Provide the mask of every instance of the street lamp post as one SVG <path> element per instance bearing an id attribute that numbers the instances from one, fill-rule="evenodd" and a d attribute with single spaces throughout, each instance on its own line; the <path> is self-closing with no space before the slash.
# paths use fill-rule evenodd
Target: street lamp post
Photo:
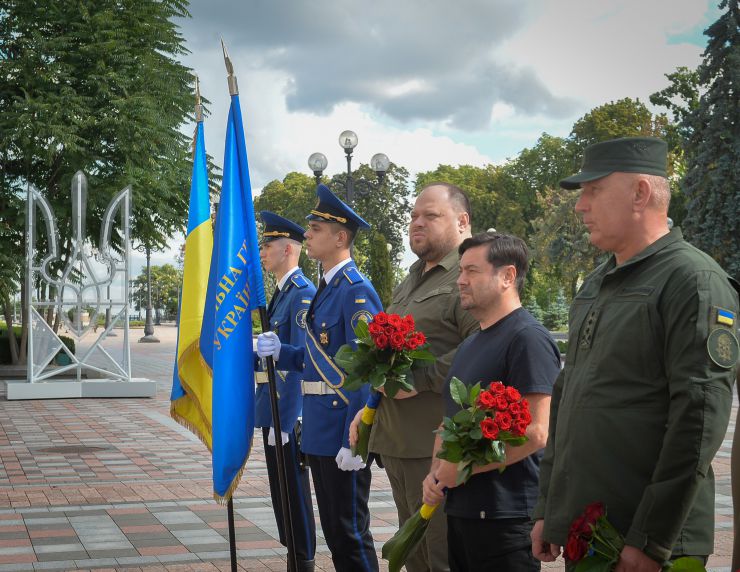
<path id="1" fill-rule="evenodd" d="M 160 289 L 158 284 L 155 284 L 154 289 L 155 287 L 155 306 L 154 310 L 155 314 L 155 320 L 154 324 L 158 326 L 161 325 L 161 298 L 160 293 L 161 295 Z"/>
<path id="2" fill-rule="evenodd" d="M 345 151 L 347 166 L 347 176 L 345 186 L 345 203 L 352 208 L 356 190 L 361 196 L 382 186 L 390 164 L 388 157 L 383 153 L 374 154 L 370 162 L 371 167 L 376 173 L 378 180 L 377 185 L 364 179 L 354 180 L 352 173 L 351 164 L 353 151 L 358 143 L 358 138 L 355 132 L 346 129 L 339 136 L 339 144 Z M 315 152 L 308 157 L 308 166 L 313 172 L 316 184 L 320 184 L 322 175 L 328 164 L 328 160 L 323 153 Z M 322 274 L 321 265 L 317 264 L 317 282 Z"/>
<path id="3" fill-rule="evenodd" d="M 146 253 L 147 283 L 147 303 L 145 315 L 145 319 L 144 336 L 138 340 L 141 343 L 159 343 L 160 340 L 154 336 L 154 325 L 152 321 L 151 270 L 151 248 L 147 245 L 141 245 L 136 248 L 138 251 Z"/>
<path id="4" fill-rule="evenodd" d="M 345 151 L 347 166 L 347 178 L 345 186 L 345 202 L 352 207 L 356 192 L 364 194 L 380 187 L 383 183 L 390 164 L 388 157 L 383 153 L 378 153 L 373 156 L 370 161 L 371 168 L 375 171 L 378 178 L 377 185 L 364 179 L 355 180 L 352 174 L 351 163 L 354 149 L 358 143 L 358 137 L 352 130 L 346 130 L 339 135 L 339 144 Z M 326 156 L 319 152 L 309 155 L 308 166 L 313 171 L 317 186 L 320 182 L 322 175 L 328 164 Z"/>

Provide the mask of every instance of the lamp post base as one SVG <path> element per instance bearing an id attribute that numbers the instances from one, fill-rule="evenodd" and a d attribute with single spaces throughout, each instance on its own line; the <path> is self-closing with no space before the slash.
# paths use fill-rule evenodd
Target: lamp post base
<path id="1" fill-rule="evenodd" d="M 160 340 L 152 334 L 150 334 L 142 337 L 137 341 L 140 343 L 160 343 Z"/>

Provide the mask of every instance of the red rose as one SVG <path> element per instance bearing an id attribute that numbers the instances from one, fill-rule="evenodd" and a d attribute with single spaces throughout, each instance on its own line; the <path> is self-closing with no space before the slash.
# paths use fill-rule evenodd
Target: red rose
<path id="1" fill-rule="evenodd" d="M 394 350 L 402 350 L 404 346 L 405 340 L 404 335 L 399 332 L 394 332 L 390 337 L 390 343 Z"/>
<path id="2" fill-rule="evenodd" d="M 373 320 L 376 323 L 382 326 L 383 326 L 388 323 L 388 315 L 384 312 L 378 312 L 380 313 L 376 314 Z"/>
<path id="3" fill-rule="evenodd" d="M 588 544 L 585 540 L 581 539 L 576 536 L 570 536 L 568 539 L 565 549 L 565 558 L 573 562 L 580 561 L 585 555 L 588 549 Z"/>
<path id="4" fill-rule="evenodd" d="M 603 503 L 599 502 L 595 502 L 588 505 L 584 511 L 583 515 L 586 520 L 590 523 L 594 524 L 599 518 L 605 516 L 605 507 Z"/>
<path id="5" fill-rule="evenodd" d="M 493 395 L 488 392 L 481 392 L 479 395 L 477 400 L 478 406 L 484 409 L 491 409 L 495 408 L 496 399 Z"/>
<path id="6" fill-rule="evenodd" d="M 569 529 L 569 536 L 577 536 L 591 531 L 590 527 L 587 524 L 583 515 L 581 515 L 573 521 Z"/>
<path id="7" fill-rule="evenodd" d="M 530 424 L 532 420 L 531 414 L 527 411 L 522 411 L 521 413 L 516 416 L 516 422 L 518 423 L 522 423 L 526 425 Z"/>
<path id="8" fill-rule="evenodd" d="M 525 435 L 526 434 L 527 424 L 519 422 L 515 422 L 512 427 L 511 432 L 515 435 L 520 437 Z"/>
<path id="9" fill-rule="evenodd" d="M 426 343 L 426 339 L 425 335 L 421 332 L 415 332 L 414 337 L 417 339 L 418 345 L 422 345 Z"/>
<path id="10" fill-rule="evenodd" d="M 413 316 L 409 314 L 404 317 L 403 320 L 406 324 L 410 325 L 411 329 L 412 330 L 413 330 L 415 326 L 415 322 Z"/>
<path id="11" fill-rule="evenodd" d="M 519 415 L 522 411 L 523 410 L 521 404 L 517 402 L 516 402 L 509 404 L 508 410 L 511 414 L 515 416 Z"/>
<path id="12" fill-rule="evenodd" d="M 505 395 L 508 401 L 513 402 L 517 402 L 521 399 L 521 395 L 519 391 L 513 387 L 505 387 Z"/>
<path id="13" fill-rule="evenodd" d="M 399 329 L 402 323 L 401 318 L 398 314 L 391 314 L 389 315 L 388 316 L 388 324 L 393 326 L 395 329 Z"/>
<path id="14" fill-rule="evenodd" d="M 372 322 L 368 325 L 369 333 L 372 335 L 377 335 L 384 332 L 382 331 L 384 331 L 382 326 L 374 322 Z"/>
<path id="15" fill-rule="evenodd" d="M 500 411 L 506 411 L 508 408 L 508 402 L 505 397 L 504 397 L 500 395 L 496 397 L 496 408 Z"/>
<path id="16" fill-rule="evenodd" d="M 499 429 L 495 421 L 491 417 L 487 417 L 481 421 L 480 426 L 482 433 L 483 437 L 488 439 L 493 440 L 497 439 L 498 435 Z"/>
<path id="17" fill-rule="evenodd" d="M 418 344 L 417 340 L 413 335 L 406 340 L 405 345 L 406 349 L 413 350 L 417 348 L 419 344 Z"/>
<path id="18" fill-rule="evenodd" d="M 489 391 L 495 395 L 499 395 L 504 393 L 505 389 L 505 387 L 502 382 L 498 381 L 493 381 L 489 386 Z"/>
<path id="19" fill-rule="evenodd" d="M 387 335 L 383 334 L 378 334 L 374 339 L 375 345 L 380 349 L 385 349 L 387 348 L 389 343 L 389 339 Z"/>
<path id="20" fill-rule="evenodd" d="M 511 429 L 513 420 L 511 415 L 507 412 L 499 412 L 495 414 L 499 426 L 501 430 L 508 431 Z"/>
<path id="21" fill-rule="evenodd" d="M 413 326 L 402 320 L 397 329 L 397 330 L 401 332 L 405 335 L 410 334 L 413 330 Z"/>

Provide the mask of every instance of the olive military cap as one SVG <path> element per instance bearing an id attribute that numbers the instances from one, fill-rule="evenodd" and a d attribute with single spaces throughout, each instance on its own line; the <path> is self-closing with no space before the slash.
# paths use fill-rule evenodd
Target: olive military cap
<path id="1" fill-rule="evenodd" d="M 579 188 L 581 183 L 593 181 L 607 176 L 614 172 L 623 172 L 638 173 L 666 177 L 667 155 L 667 143 L 661 139 L 652 137 L 630 137 L 611 140 L 594 144 L 585 149 L 581 172 L 560 181 L 560 186 L 570 190 Z"/>

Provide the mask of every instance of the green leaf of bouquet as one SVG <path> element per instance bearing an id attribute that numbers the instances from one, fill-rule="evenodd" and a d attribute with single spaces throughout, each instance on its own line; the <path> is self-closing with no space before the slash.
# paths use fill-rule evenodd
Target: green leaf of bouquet
<path id="1" fill-rule="evenodd" d="M 462 409 L 455 414 L 452 419 L 455 423 L 459 424 L 463 424 L 470 423 L 471 419 L 470 412 L 466 409 Z"/>
<path id="2" fill-rule="evenodd" d="M 386 380 L 384 372 L 380 371 L 376 368 L 369 374 L 369 382 L 374 389 L 377 389 L 383 386 Z"/>
<path id="3" fill-rule="evenodd" d="M 334 359 L 335 363 L 341 367 L 346 370 L 351 366 L 354 359 L 355 352 L 351 346 L 347 344 L 341 346 L 335 355 Z"/>
<path id="4" fill-rule="evenodd" d="M 612 563 L 611 561 L 599 555 L 595 555 L 593 556 L 588 556 L 579 561 L 575 568 L 575 572 L 610 572 Z"/>
<path id="5" fill-rule="evenodd" d="M 481 391 L 481 390 L 480 382 L 474 385 L 470 390 L 469 398 L 470 404 L 475 404 L 479 395 Z"/>
<path id="6" fill-rule="evenodd" d="M 413 360 L 420 361 L 434 361 L 436 358 L 430 351 L 421 349 L 418 349 L 407 352 L 407 356 Z"/>
<path id="7" fill-rule="evenodd" d="M 459 405 L 464 406 L 469 404 L 468 397 L 468 391 L 466 385 L 460 380 L 456 377 L 452 377 L 450 384 L 450 390 L 452 399 Z"/>
<path id="8" fill-rule="evenodd" d="M 478 426 L 479 427 L 475 427 L 471 430 L 469 434 L 471 438 L 475 440 L 479 440 L 483 437 L 481 428 Z"/>
<path id="9" fill-rule="evenodd" d="M 706 572 L 706 569 L 700 561 L 690 557 L 681 557 L 671 562 L 662 569 L 665 570 L 669 570 L 673 572 Z"/>
<path id="10" fill-rule="evenodd" d="M 345 379 L 342 389 L 349 391 L 354 391 L 359 389 L 366 383 L 366 379 L 364 377 L 348 374 Z"/>
<path id="11" fill-rule="evenodd" d="M 525 436 L 516 436 L 507 432 L 499 433 L 499 439 L 505 443 L 511 446 L 520 446 L 526 443 L 529 439 Z"/>
<path id="12" fill-rule="evenodd" d="M 455 433 L 445 429 L 444 429 L 439 432 L 440 437 L 443 441 L 450 442 L 455 442 L 459 441 L 459 436 Z"/>
<path id="13" fill-rule="evenodd" d="M 438 458 L 444 459 L 450 462 L 454 463 L 458 463 L 462 460 L 463 454 L 463 450 L 459 443 L 455 442 L 443 442 L 442 448 L 437 455 Z"/>
<path id="14" fill-rule="evenodd" d="M 359 320 L 357 324 L 354 329 L 355 333 L 360 340 L 365 341 L 369 341 L 372 345 L 372 339 L 369 333 L 368 323 L 363 320 Z"/>

